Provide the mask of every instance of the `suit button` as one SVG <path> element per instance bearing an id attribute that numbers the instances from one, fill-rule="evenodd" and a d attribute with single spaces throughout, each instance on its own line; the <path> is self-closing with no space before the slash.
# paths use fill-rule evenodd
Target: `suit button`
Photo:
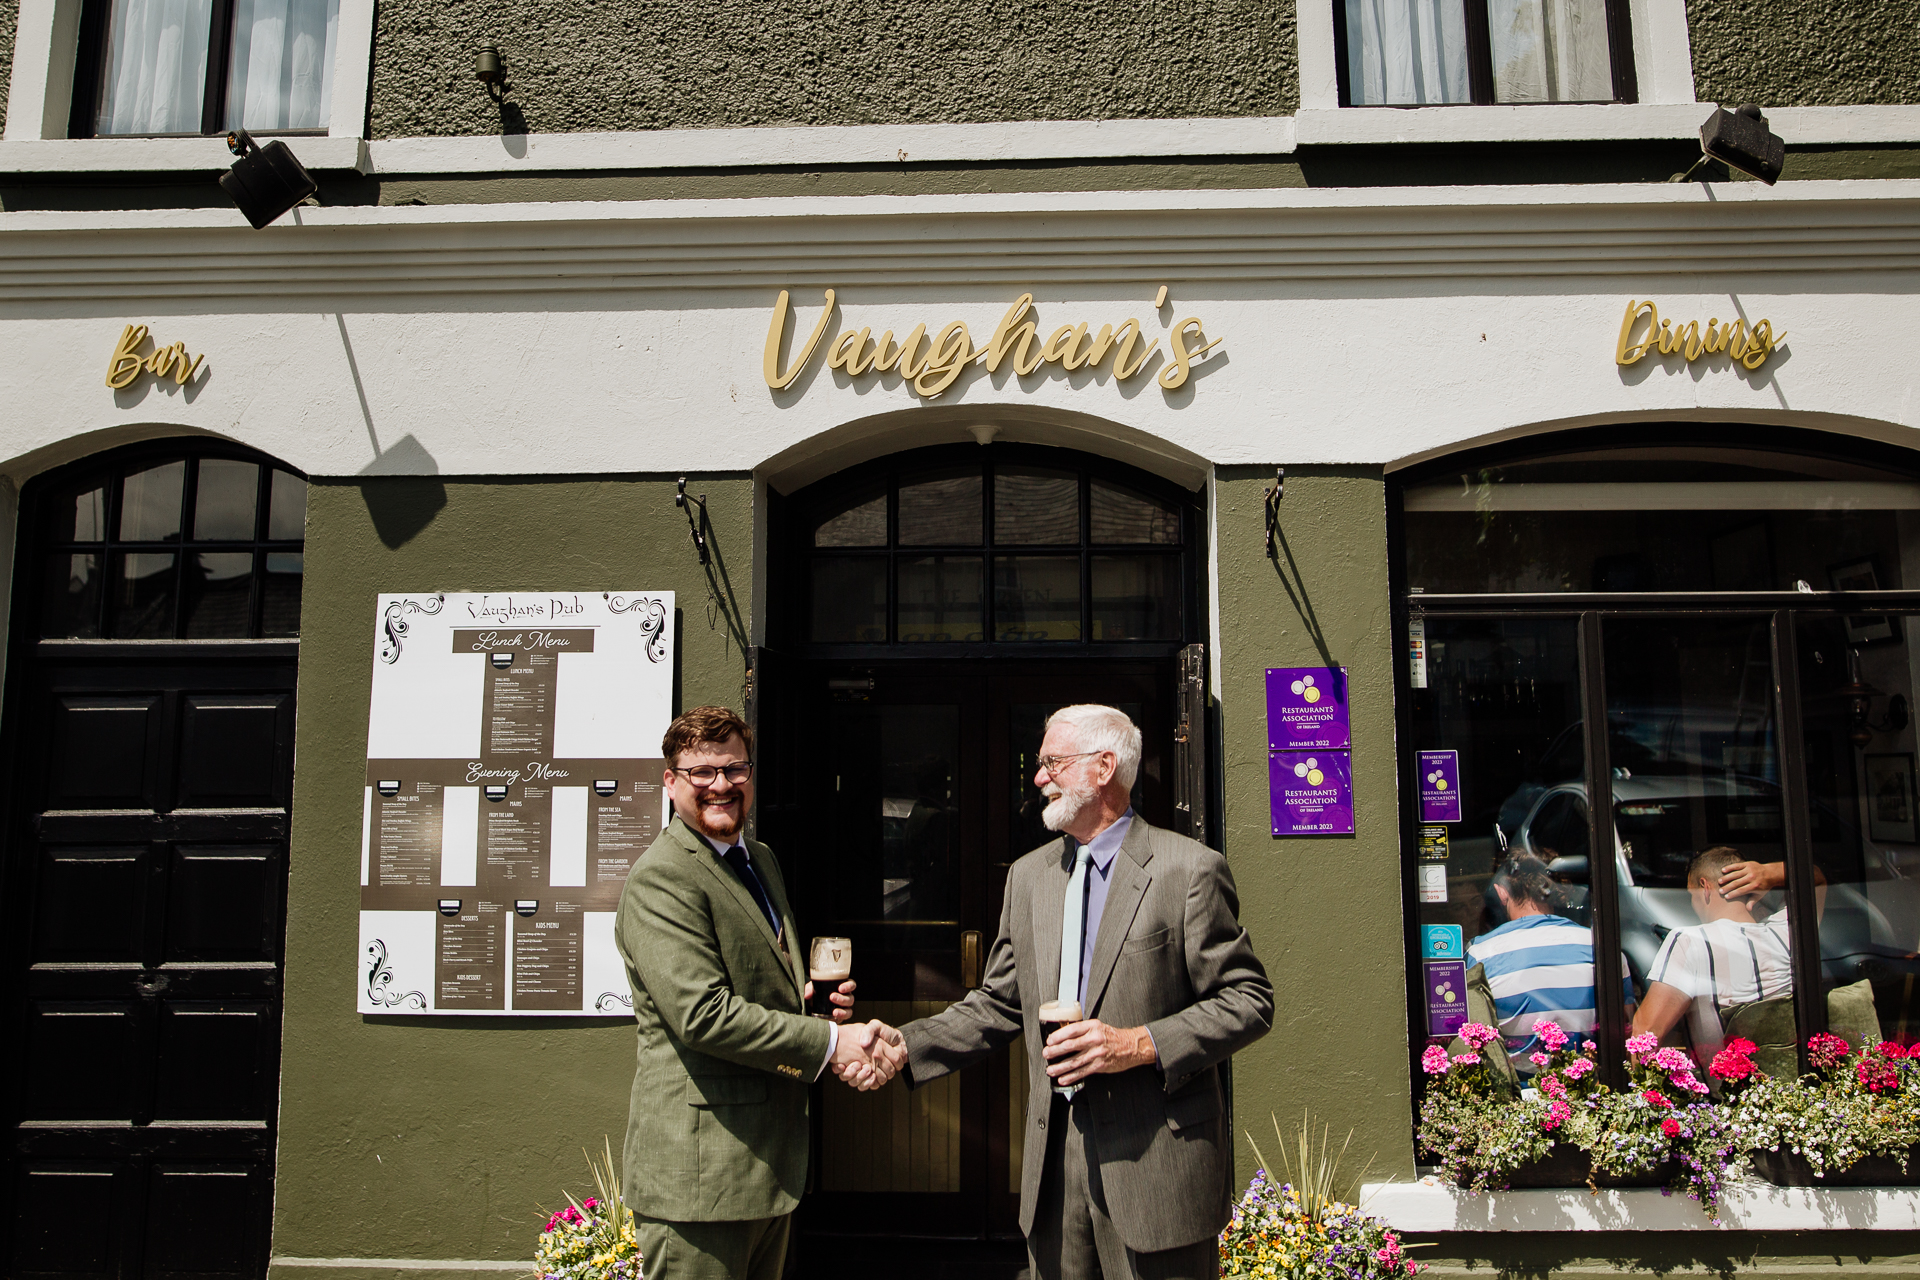
<path id="1" fill-rule="evenodd" d="M 1036 1123 L 1040 1129 L 1044 1130 L 1046 1126 L 1046 1120 L 1043 1118 L 1039 1118 Z"/>

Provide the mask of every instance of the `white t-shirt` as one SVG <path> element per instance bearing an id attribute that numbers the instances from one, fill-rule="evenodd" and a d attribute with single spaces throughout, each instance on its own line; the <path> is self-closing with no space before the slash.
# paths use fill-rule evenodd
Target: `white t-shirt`
<path id="1" fill-rule="evenodd" d="M 1649 970 L 1648 980 L 1668 984 L 1693 1000 L 1689 1024 L 1696 1053 L 1704 1062 L 1725 1043 L 1719 1011 L 1729 1007 L 1791 994 L 1793 986 L 1787 910 L 1782 909 L 1761 923 L 1746 924 L 1725 918 L 1675 930 L 1666 937 Z"/>

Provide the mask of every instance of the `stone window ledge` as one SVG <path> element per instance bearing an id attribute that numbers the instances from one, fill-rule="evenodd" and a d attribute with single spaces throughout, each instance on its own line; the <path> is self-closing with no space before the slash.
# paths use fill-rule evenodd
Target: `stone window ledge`
<path id="1" fill-rule="evenodd" d="M 37 139 L 0 141 L 0 175 L 30 174 L 207 173 L 228 170 L 236 160 L 222 137 L 159 138 Z M 371 171 L 365 143 L 361 138 L 303 134 L 283 138 L 303 166 L 312 171 Z M 263 145 L 274 138 L 263 133 L 256 138 Z"/>
<path id="2" fill-rule="evenodd" d="M 1413 1182 L 1365 1184 L 1361 1191 L 1361 1207 L 1404 1232 L 1681 1231 L 1920 1230 L 1920 1188 L 1789 1188 L 1751 1179 L 1731 1181 L 1721 1203 L 1721 1222 L 1713 1224 L 1695 1201 L 1657 1189 L 1530 1189 L 1468 1194 L 1430 1175 Z"/>

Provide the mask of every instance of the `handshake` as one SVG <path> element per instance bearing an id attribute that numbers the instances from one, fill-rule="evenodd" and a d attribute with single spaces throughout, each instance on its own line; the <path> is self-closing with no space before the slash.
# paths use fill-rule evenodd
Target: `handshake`
<path id="1" fill-rule="evenodd" d="M 839 983 L 838 989 L 826 994 L 832 1008 L 832 1021 L 840 1025 L 830 1065 L 835 1076 L 857 1090 L 866 1091 L 877 1089 L 888 1083 L 906 1063 L 907 1053 L 901 1033 L 895 1028 L 877 1020 L 855 1025 L 850 1022 L 856 984 L 850 980 Z M 818 1008 L 813 983 L 807 982 L 802 996 L 810 1008 Z"/>

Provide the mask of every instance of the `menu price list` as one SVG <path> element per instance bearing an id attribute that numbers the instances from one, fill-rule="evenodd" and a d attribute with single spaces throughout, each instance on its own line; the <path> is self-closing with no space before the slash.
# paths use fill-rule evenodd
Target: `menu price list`
<path id="1" fill-rule="evenodd" d="M 579 1010 L 583 1002 L 582 980 L 584 904 L 575 900 L 541 901 L 530 915 L 515 914 L 513 921 L 513 1007 L 517 1010 Z"/>
<path id="2" fill-rule="evenodd" d="M 589 869 L 590 895 L 598 909 L 607 909 L 616 904 L 633 865 L 659 835 L 661 803 L 659 784 L 623 781 L 612 795 L 593 794 L 590 798 L 588 842 L 592 863 Z"/>
<path id="3" fill-rule="evenodd" d="M 487 799 L 482 815 L 486 883 L 538 887 L 548 859 L 548 844 L 551 821 L 551 787 L 523 785 L 511 788 L 508 799 Z"/>
<path id="4" fill-rule="evenodd" d="M 415 780 L 406 782 L 391 794 L 376 781 L 374 831 L 375 853 L 373 883 L 384 888 L 428 886 L 438 883 L 442 833 L 444 787 L 436 782 Z"/>
<path id="5" fill-rule="evenodd" d="M 437 1009 L 504 1010 L 506 996 L 504 903 L 450 900 L 443 903 L 437 934 L 436 961 Z"/>

